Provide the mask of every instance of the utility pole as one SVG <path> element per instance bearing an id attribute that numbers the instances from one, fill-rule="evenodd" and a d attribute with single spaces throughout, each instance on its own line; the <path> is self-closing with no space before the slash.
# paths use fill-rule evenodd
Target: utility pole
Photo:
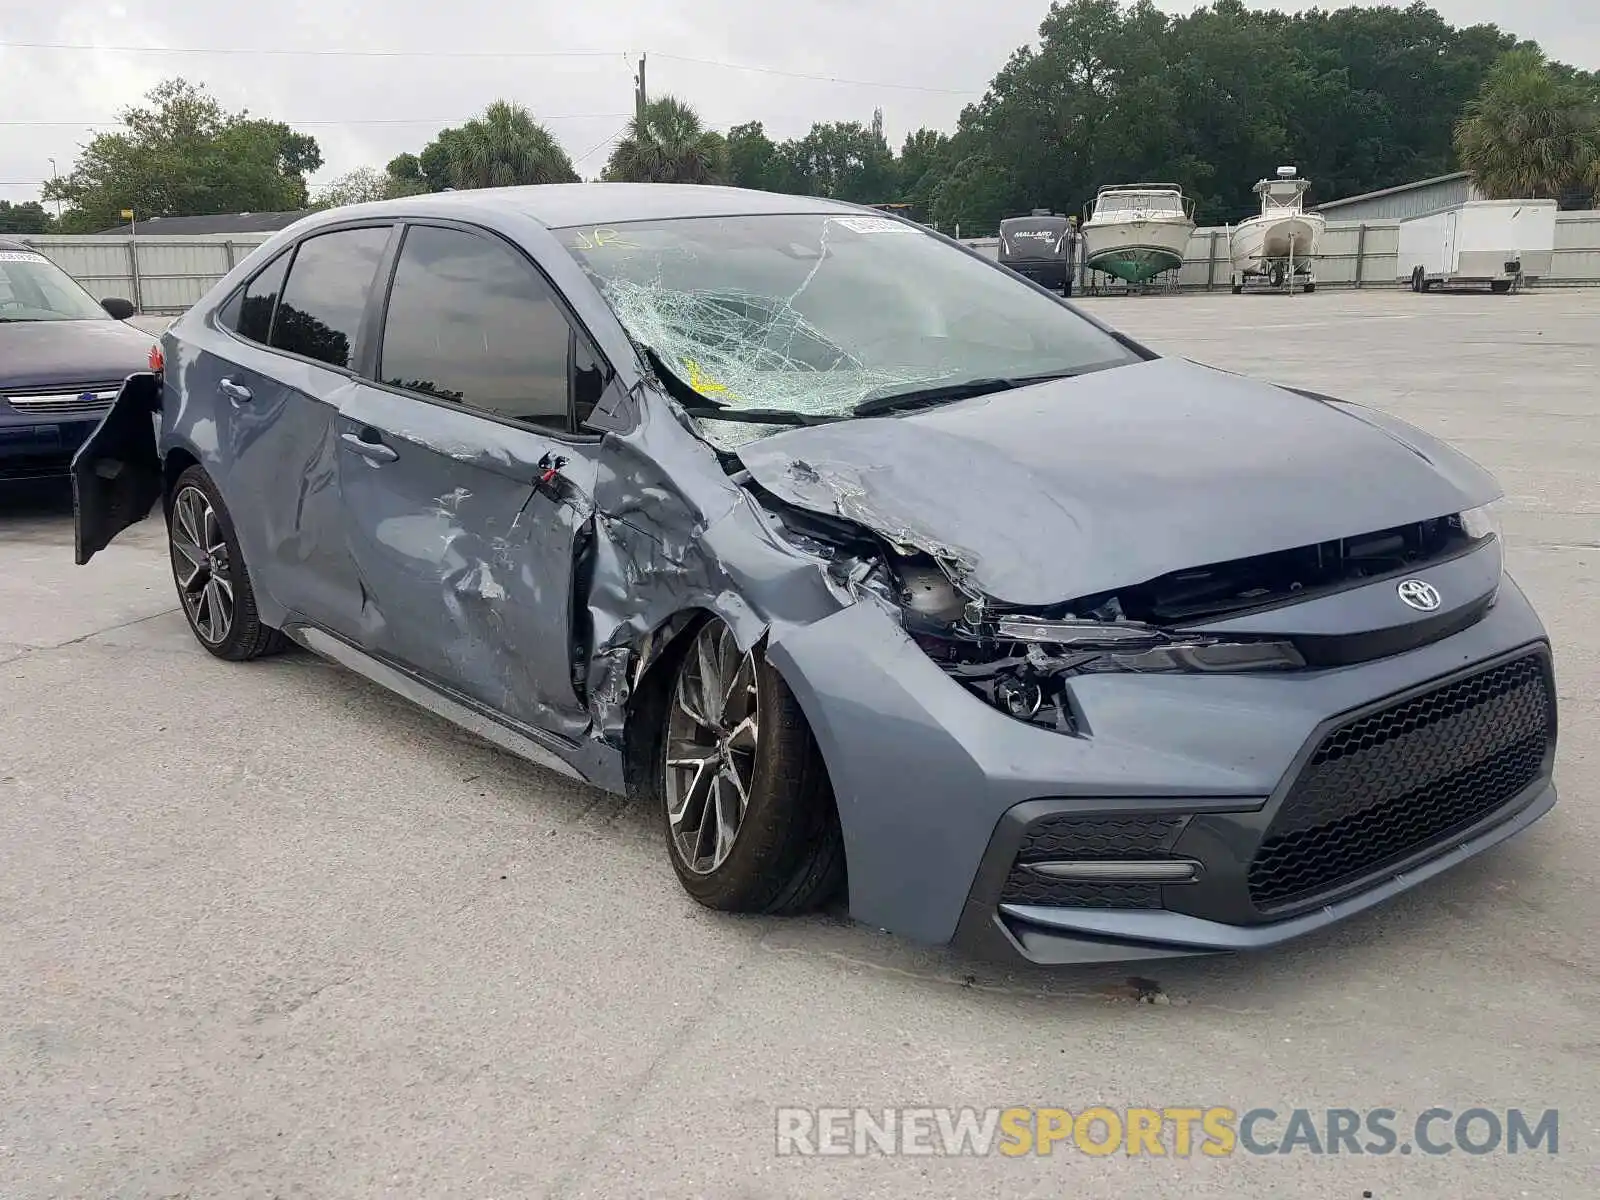
<path id="1" fill-rule="evenodd" d="M 639 60 L 637 72 L 634 79 L 636 87 L 635 92 L 636 118 L 642 123 L 648 101 L 646 81 L 646 55 L 642 52 Z"/>
<path id="2" fill-rule="evenodd" d="M 48 159 L 51 166 L 51 175 L 53 184 L 58 180 L 56 161 L 53 157 Z M 58 194 L 56 200 L 58 222 L 58 226 L 61 219 L 62 211 L 62 202 Z"/>

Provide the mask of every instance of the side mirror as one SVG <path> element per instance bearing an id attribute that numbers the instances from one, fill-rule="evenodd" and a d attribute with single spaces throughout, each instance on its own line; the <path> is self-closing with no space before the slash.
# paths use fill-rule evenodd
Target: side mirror
<path id="1" fill-rule="evenodd" d="M 101 305 L 110 316 L 119 321 L 126 320 L 134 316 L 136 312 L 135 306 L 127 299 L 112 297 L 101 300 Z"/>

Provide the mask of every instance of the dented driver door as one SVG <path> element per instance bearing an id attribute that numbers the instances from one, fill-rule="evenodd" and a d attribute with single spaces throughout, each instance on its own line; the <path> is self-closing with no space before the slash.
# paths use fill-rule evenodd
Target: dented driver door
<path id="1" fill-rule="evenodd" d="M 572 566 L 576 537 L 588 520 L 585 497 L 593 492 L 594 460 L 558 439 L 383 389 L 364 386 L 341 413 L 340 478 L 351 548 L 363 592 L 359 637 L 364 648 L 526 724 L 570 737 L 582 735 L 589 722 L 572 686 Z"/>
<path id="2" fill-rule="evenodd" d="M 448 223 L 416 223 L 407 228 L 384 307 L 382 342 L 372 374 L 340 407 L 340 479 L 350 541 L 362 588 L 361 638 L 369 649 L 527 725 L 575 739 L 590 723 L 576 686 L 575 609 L 573 591 L 575 551 L 590 522 L 598 440 L 572 435 L 574 332 L 552 289 L 520 251 L 488 233 Z"/>

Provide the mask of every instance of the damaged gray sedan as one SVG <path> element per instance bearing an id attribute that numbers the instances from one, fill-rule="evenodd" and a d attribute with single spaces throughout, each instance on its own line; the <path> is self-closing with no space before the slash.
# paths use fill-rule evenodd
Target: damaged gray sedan
<path id="1" fill-rule="evenodd" d="M 855 919 L 914 939 L 1048 964 L 1268 947 L 1367 908 L 1522 830 L 1552 807 L 1556 705 L 1547 635 L 1503 565 L 1491 477 L 1440 442 L 1376 411 L 1159 356 L 962 246 L 917 225 L 841 203 L 729 189 L 615 184 L 452 192 L 339 209 L 309 217 L 256 250 L 162 337 L 158 371 L 133 376 L 74 464 L 79 564 L 159 507 L 182 608 L 200 645 L 221 659 L 246 660 L 296 641 L 540 764 L 656 806 L 673 869 L 694 899 L 719 910 L 789 914 L 844 896 Z"/>

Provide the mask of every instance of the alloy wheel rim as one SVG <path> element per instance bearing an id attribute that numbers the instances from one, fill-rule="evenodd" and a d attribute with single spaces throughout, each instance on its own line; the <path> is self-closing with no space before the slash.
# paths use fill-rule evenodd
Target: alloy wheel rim
<path id="1" fill-rule="evenodd" d="M 728 859 L 742 826 L 753 784 L 760 729 L 759 701 L 753 654 L 741 652 L 728 627 L 713 620 L 698 633 L 678 674 L 668 723 L 665 779 L 669 829 L 679 860 L 695 875 L 710 875 Z"/>
<path id="2" fill-rule="evenodd" d="M 230 556 L 215 509 L 204 493 L 194 486 L 186 486 L 175 496 L 169 531 L 172 561 L 179 594 L 192 627 L 207 645 L 218 645 L 226 639 L 234 623 L 235 605 Z"/>

